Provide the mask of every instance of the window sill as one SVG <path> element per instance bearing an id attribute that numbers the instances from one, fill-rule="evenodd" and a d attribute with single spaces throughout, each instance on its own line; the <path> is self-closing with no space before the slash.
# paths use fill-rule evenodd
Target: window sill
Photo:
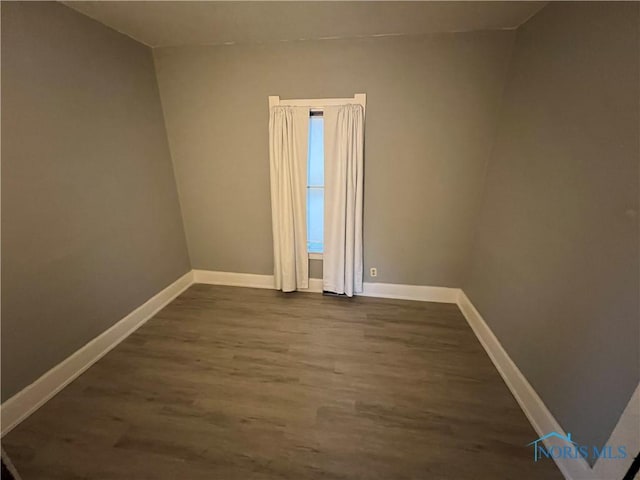
<path id="1" fill-rule="evenodd" d="M 321 253 L 310 253 L 309 251 L 308 256 L 309 260 L 322 260 L 323 258 L 323 254 Z"/>

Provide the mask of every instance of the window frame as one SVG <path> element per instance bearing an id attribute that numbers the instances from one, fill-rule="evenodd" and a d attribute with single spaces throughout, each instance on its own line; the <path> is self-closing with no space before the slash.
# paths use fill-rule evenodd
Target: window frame
<path id="1" fill-rule="evenodd" d="M 332 106 L 336 106 L 350 104 L 361 104 L 365 113 L 366 113 L 366 93 L 356 93 L 353 97 L 347 98 L 327 98 L 305 99 L 281 99 L 280 96 L 268 96 L 269 108 L 280 105 L 287 106 L 298 106 L 309 107 L 309 110 L 324 110 L 325 107 Z M 309 260 L 323 260 L 323 254 L 319 253 L 313 253 L 307 252 Z"/>

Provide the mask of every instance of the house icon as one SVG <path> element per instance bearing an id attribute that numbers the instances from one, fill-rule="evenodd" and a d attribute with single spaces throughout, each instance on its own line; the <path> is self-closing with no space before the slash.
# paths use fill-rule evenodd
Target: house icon
<path id="1" fill-rule="evenodd" d="M 553 437 L 558 438 L 573 445 L 577 445 L 577 443 L 572 441 L 571 437 L 571 433 L 567 433 L 566 436 L 558 433 L 554 431 L 554 432 L 549 433 L 528 444 L 527 446 L 534 446 L 534 462 L 538 461 L 538 444 L 546 439 Z"/>

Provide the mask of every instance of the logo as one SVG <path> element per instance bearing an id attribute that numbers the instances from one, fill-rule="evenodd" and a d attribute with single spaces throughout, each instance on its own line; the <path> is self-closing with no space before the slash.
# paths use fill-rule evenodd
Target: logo
<path id="1" fill-rule="evenodd" d="M 605 445 L 599 448 L 595 446 L 581 445 L 572 440 L 570 432 L 564 435 L 554 431 L 545 435 L 530 443 L 526 446 L 532 446 L 534 450 L 534 463 L 543 458 L 557 459 L 561 458 L 566 459 L 597 459 L 601 458 L 608 459 L 624 459 L 628 457 L 627 451 L 625 446 L 615 446 Z"/>

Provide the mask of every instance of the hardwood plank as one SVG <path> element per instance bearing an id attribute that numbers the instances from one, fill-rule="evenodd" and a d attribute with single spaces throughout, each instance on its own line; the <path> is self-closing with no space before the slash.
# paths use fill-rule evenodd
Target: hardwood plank
<path id="1" fill-rule="evenodd" d="M 455 305 L 359 297 L 351 299 L 231 287 L 194 285 L 3 439 L 3 445 L 25 479 L 125 478 L 146 479 L 302 479 L 562 479 L 552 461 L 533 463 L 531 450 L 524 446 L 537 437 Z"/>

